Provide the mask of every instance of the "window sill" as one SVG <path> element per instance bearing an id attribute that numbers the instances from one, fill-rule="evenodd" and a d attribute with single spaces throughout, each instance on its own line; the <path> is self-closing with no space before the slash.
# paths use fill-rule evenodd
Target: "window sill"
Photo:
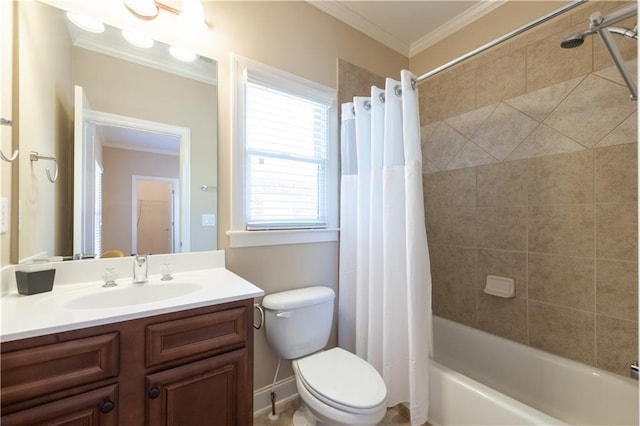
<path id="1" fill-rule="evenodd" d="M 229 237 L 229 243 L 231 248 L 260 246 L 276 245 L 295 244 L 313 243 L 338 241 L 339 235 L 339 228 L 331 228 L 329 229 L 282 230 L 254 231 L 248 231 L 244 230 L 236 231 L 227 231 L 226 233 Z"/>

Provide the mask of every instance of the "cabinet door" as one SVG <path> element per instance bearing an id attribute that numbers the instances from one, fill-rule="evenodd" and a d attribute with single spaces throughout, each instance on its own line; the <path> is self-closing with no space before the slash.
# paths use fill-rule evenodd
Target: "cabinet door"
<path id="1" fill-rule="evenodd" d="M 118 388 L 115 384 L 50 403 L 3 416 L 2 415 L 2 426 L 22 426 L 26 425 L 35 426 L 116 426 L 118 422 Z"/>
<path id="2" fill-rule="evenodd" d="M 245 388 L 247 380 L 247 348 L 237 350 L 147 376 L 146 381 L 147 402 L 146 407 L 147 418 L 146 423 L 150 426 L 223 426 L 250 424 Z"/>

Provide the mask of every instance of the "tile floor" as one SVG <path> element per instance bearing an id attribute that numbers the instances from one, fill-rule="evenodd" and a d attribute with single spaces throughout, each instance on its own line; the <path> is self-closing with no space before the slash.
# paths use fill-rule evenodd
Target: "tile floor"
<path id="1" fill-rule="evenodd" d="M 254 419 L 254 426 L 291 426 L 293 415 L 298 405 L 294 403 L 294 406 L 280 413 L 279 419 L 275 422 L 271 422 L 268 418 L 268 413 Z M 406 426 L 410 426 L 411 424 L 409 419 L 403 415 L 402 410 L 396 407 L 392 407 L 388 409 L 386 414 L 382 421 L 378 423 L 378 426 L 391 426 L 395 425 Z M 428 422 L 425 426 L 429 426 Z"/>

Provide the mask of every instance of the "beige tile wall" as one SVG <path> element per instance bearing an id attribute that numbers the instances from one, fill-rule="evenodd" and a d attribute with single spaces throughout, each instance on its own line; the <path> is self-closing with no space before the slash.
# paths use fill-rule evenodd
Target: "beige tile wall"
<path id="1" fill-rule="evenodd" d="M 341 59 L 338 59 L 338 105 L 345 103 L 352 102 L 354 96 L 369 96 L 371 92 L 371 86 L 384 87 L 385 79 L 363 68 L 359 67 Z"/>
<path id="2" fill-rule="evenodd" d="M 628 91 L 597 38 L 589 38 L 580 49 L 560 50 L 559 43 L 566 36 L 587 27 L 587 17 L 596 9 L 606 12 L 620 6 L 620 2 L 595 2 L 465 63 L 420 86 L 426 220 L 432 268 L 434 313 L 531 346 L 627 376 L 630 361 L 638 359 L 637 134 L 637 103 L 628 100 Z M 516 298 L 501 299 L 482 293 L 488 273 L 515 279 Z M 615 37 L 632 73 L 637 73 L 636 43 Z"/>
<path id="3" fill-rule="evenodd" d="M 584 151 L 425 174 L 424 183 L 427 231 L 431 258 L 434 297 L 433 306 L 434 313 L 483 330 L 563 356 L 626 375 L 629 362 L 637 357 L 638 296 L 637 289 L 637 238 L 636 143 Z M 514 278 L 517 296 L 512 299 L 500 299 L 482 293 L 488 274 Z"/>

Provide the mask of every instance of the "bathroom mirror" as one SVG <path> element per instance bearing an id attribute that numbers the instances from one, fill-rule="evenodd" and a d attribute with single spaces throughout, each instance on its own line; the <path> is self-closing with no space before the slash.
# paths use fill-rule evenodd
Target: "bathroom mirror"
<path id="1" fill-rule="evenodd" d="M 197 55 L 192 62 L 179 61 L 169 54 L 170 46 L 156 41 L 151 48 L 143 48 L 126 41 L 121 29 L 105 25 L 104 32 L 96 33 L 80 29 L 70 21 L 63 10 L 38 2 L 18 2 L 19 128 L 19 215 L 18 262 L 25 262 L 35 258 L 81 254 L 89 257 L 107 252 L 128 255 L 134 253 L 163 253 L 216 250 L 217 243 L 217 62 Z M 30 152 L 37 152 L 40 157 L 36 162 Z M 138 45 L 151 42 L 137 40 Z"/>

